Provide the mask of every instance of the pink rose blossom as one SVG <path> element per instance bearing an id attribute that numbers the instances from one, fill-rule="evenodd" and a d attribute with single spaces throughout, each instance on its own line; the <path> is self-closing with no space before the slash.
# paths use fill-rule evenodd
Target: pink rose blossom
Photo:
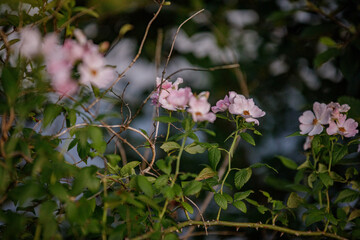
<path id="1" fill-rule="evenodd" d="M 340 113 L 339 119 L 338 117 L 337 121 L 331 121 L 328 128 L 326 130 L 329 135 L 332 135 L 339 134 L 346 137 L 351 137 L 355 136 L 358 132 L 357 127 L 358 127 L 358 123 L 353 119 L 349 118 L 350 119 L 346 119 L 346 115 L 341 115 Z"/>
<path id="2" fill-rule="evenodd" d="M 229 97 L 226 94 L 225 98 L 218 101 L 217 102 L 215 107 L 214 105 L 211 109 L 214 113 L 221 112 L 223 112 L 227 110 L 229 105 L 230 105 Z"/>
<path id="3" fill-rule="evenodd" d="M 155 104 L 159 104 L 161 107 L 171 111 L 176 111 L 177 107 L 174 105 L 168 102 L 168 99 L 167 99 L 172 91 L 177 91 L 178 89 L 179 84 L 183 83 L 183 78 L 179 78 L 173 83 L 172 83 L 166 80 L 162 82 L 161 83 L 161 78 L 156 78 L 157 90 L 155 94 L 151 97 L 153 103 Z"/>
<path id="4" fill-rule="evenodd" d="M 38 29 L 29 27 L 26 27 L 21 30 L 20 34 L 19 51 L 21 55 L 27 58 L 32 58 L 40 54 L 41 50 L 41 44 L 42 40 L 41 35 Z"/>
<path id="5" fill-rule="evenodd" d="M 168 103 L 175 107 L 176 109 L 180 109 L 182 110 L 186 108 L 188 104 L 189 100 L 192 95 L 191 88 L 187 87 L 185 88 L 181 88 L 177 90 L 170 91 L 169 95 L 167 98 Z"/>
<path id="6" fill-rule="evenodd" d="M 107 88 L 111 83 L 115 76 L 115 74 L 113 68 L 109 67 L 106 66 L 104 57 L 101 54 L 97 53 L 93 53 L 91 54 L 86 54 L 83 58 L 83 63 L 80 64 L 78 68 L 79 68 L 80 76 L 80 82 L 83 84 L 89 85 L 90 83 L 100 88 Z"/>
<path id="7" fill-rule="evenodd" d="M 347 104 L 340 105 L 339 103 L 335 102 L 336 103 L 332 102 L 326 106 L 332 110 L 331 115 L 332 119 L 334 120 L 338 119 L 341 113 L 344 113 L 349 111 L 350 110 L 350 106 Z"/>
<path id="8" fill-rule="evenodd" d="M 322 125 L 328 124 L 330 120 L 331 109 L 328 108 L 326 104 L 322 103 L 322 104 L 315 102 L 313 105 L 313 109 L 314 113 L 311 111 L 305 111 L 302 116 L 299 117 L 301 134 L 307 134 L 307 132 L 309 136 L 311 136 L 319 134 L 323 131 L 323 127 Z"/>
<path id="9" fill-rule="evenodd" d="M 195 122 L 200 122 L 205 121 L 214 122 L 216 118 L 215 114 L 211 112 L 209 112 L 210 110 L 211 105 L 209 104 L 207 100 L 208 92 L 203 92 L 197 97 L 193 96 L 190 98 L 189 105 L 190 108 L 187 111 L 192 114 L 192 117 Z"/>
<path id="10" fill-rule="evenodd" d="M 258 125 L 259 125 L 259 121 L 255 118 L 263 117 L 265 114 L 265 112 L 255 105 L 253 99 L 246 99 L 243 95 L 237 94 L 234 97 L 234 92 L 230 92 L 229 95 L 229 99 L 230 103 L 229 108 L 229 112 L 232 114 L 240 115 L 240 116 L 244 117 L 246 122 L 253 122 Z"/>

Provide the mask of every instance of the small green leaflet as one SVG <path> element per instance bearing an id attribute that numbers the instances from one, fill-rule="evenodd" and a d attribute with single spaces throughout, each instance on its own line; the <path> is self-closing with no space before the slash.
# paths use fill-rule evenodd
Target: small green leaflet
<path id="1" fill-rule="evenodd" d="M 180 147 L 180 145 L 178 143 L 174 142 L 170 141 L 172 142 L 167 142 L 163 143 L 160 147 L 162 149 L 166 152 L 167 152 L 171 151 L 175 149 L 179 149 Z"/>
<path id="2" fill-rule="evenodd" d="M 283 156 L 277 155 L 276 157 L 282 162 L 284 166 L 290 169 L 294 169 L 293 170 L 297 169 L 298 166 L 297 165 L 294 161 L 290 159 Z"/>
<path id="3" fill-rule="evenodd" d="M 251 135 L 245 132 L 241 132 L 240 134 L 241 138 L 245 140 L 247 142 L 254 146 L 255 146 L 255 141 Z"/>
<path id="4" fill-rule="evenodd" d="M 222 194 L 216 193 L 215 192 L 214 199 L 218 206 L 220 206 L 222 209 L 226 210 L 227 208 L 227 199 Z"/>
<path id="5" fill-rule="evenodd" d="M 242 169 L 238 171 L 235 175 L 234 182 L 235 180 L 235 185 L 237 189 L 241 189 L 248 181 L 250 178 L 252 174 L 252 172 L 251 168 L 245 168 L 247 169 Z"/>

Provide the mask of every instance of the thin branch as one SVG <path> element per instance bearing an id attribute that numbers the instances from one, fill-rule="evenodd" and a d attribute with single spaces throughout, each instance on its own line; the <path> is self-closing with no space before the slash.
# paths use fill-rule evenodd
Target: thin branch
<path id="1" fill-rule="evenodd" d="M 209 221 L 205 222 L 199 221 L 188 221 L 182 222 L 177 224 L 177 226 L 170 227 L 166 229 L 162 230 L 162 234 L 165 234 L 175 232 L 182 228 L 194 225 L 204 226 L 205 225 L 209 227 L 212 226 L 222 226 L 233 227 L 237 230 L 241 228 L 245 228 L 264 229 L 276 231 L 289 234 L 291 235 L 309 237 L 326 237 L 334 239 L 347 240 L 347 239 L 338 235 L 321 231 L 299 231 L 291 229 L 286 227 L 282 227 L 274 225 L 258 223 L 250 223 L 222 221 Z M 136 240 L 148 239 L 155 231 L 150 231 L 142 235 L 131 239 Z"/>
<path id="2" fill-rule="evenodd" d="M 202 9 L 190 16 L 190 17 L 180 24 L 174 36 L 171 47 L 169 54 L 162 73 L 162 78 L 163 80 L 166 72 L 166 69 L 170 60 L 173 50 L 176 40 L 178 34 L 182 26 L 197 15 L 204 11 L 204 9 Z"/>
<path id="3" fill-rule="evenodd" d="M 114 86 L 125 74 L 134 64 L 140 56 L 142 52 L 142 50 L 150 28 L 152 24 L 155 20 L 159 14 L 162 8 L 165 1 L 166 0 L 162 0 L 162 1 L 157 11 L 149 22 L 146 28 L 143 38 L 139 47 L 138 52 L 132 61 L 122 73 L 121 72 L 115 81 L 114 81 L 110 87 L 103 92 L 101 96 L 97 98 L 89 105 L 87 109 L 91 109 L 97 102 L 99 102 L 102 97 Z"/>
<path id="4" fill-rule="evenodd" d="M 205 221 L 205 220 L 199 208 L 190 198 L 186 197 L 185 198 L 190 202 L 197 208 L 198 212 L 198 213 L 201 217 L 202 221 L 203 221 L 206 235 L 208 235 L 207 227 Z"/>
<path id="5" fill-rule="evenodd" d="M 236 63 L 235 64 L 223 65 L 214 67 L 206 68 L 183 68 L 176 71 L 167 76 L 165 79 L 166 80 L 170 79 L 171 77 L 180 72 L 185 71 L 213 71 L 225 69 L 231 69 L 240 67 L 240 65 Z"/>

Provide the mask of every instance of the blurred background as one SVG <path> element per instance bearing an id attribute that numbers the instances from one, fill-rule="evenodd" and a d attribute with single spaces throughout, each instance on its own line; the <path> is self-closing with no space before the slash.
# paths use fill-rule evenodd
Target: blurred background
<path id="1" fill-rule="evenodd" d="M 186 23 L 181 29 L 177 37 L 173 53 L 166 71 L 166 76 L 182 68 L 206 68 L 228 64 L 239 63 L 240 67 L 236 69 L 211 71 L 183 71 L 173 76 L 172 81 L 179 77 L 184 79 L 183 86 L 191 86 L 194 92 L 210 91 L 210 101 L 213 105 L 230 91 L 235 91 L 253 98 L 256 104 L 267 113 L 261 120 L 259 129 L 263 136 L 255 136 L 256 147 L 241 141 L 234 158 L 234 167 L 246 167 L 255 162 L 266 163 L 278 169 L 279 173 L 264 168 L 256 169 L 248 187 L 275 193 L 276 200 L 286 200 L 289 193 L 287 187 L 294 177 L 295 171 L 285 168 L 275 156 L 280 155 L 293 159 L 299 164 L 306 159 L 302 149 L 306 137 L 286 137 L 299 130 L 298 118 L 303 111 L 311 109 L 314 101 L 328 103 L 332 101 L 345 101 L 349 104 L 360 97 L 360 43 L 359 39 L 360 25 L 360 2 L 355 0 L 319 0 L 315 1 L 277 0 L 218 0 L 214 1 L 194 0 L 172 1 L 169 6 L 165 6 L 151 27 L 141 57 L 115 88 L 114 92 L 122 93 L 125 85 L 129 84 L 124 93 L 124 98 L 134 111 L 155 86 L 155 78 L 161 75 L 175 32 L 179 25 L 195 12 L 205 8 L 204 11 Z M 100 12 L 101 19 L 85 18 L 78 22 L 80 28 L 84 29 L 86 35 L 97 43 L 109 40 L 112 49 L 107 56 L 109 64 L 116 65 L 119 72 L 125 69 L 137 52 L 147 24 L 156 11 L 158 6 L 155 1 L 145 0 L 122 1 L 104 0 L 100 2 L 95 1 L 78 1 L 88 6 L 96 5 L 96 11 Z M 201 141 L 218 142 L 221 146 L 228 147 L 229 143 L 224 141 L 235 127 L 219 118 L 210 128 L 217 133 L 216 137 L 200 135 Z M 153 107 L 149 102 L 139 117 L 133 122 L 133 126 L 152 132 Z M 254 219 L 246 219 L 237 209 L 230 209 L 221 216 L 226 220 L 239 221 L 257 221 L 262 218 L 264 223 L 269 216 L 262 216 L 255 210 L 249 215 Z M 186 154 L 182 166 L 183 170 L 198 172 L 202 167 L 194 168 L 195 164 L 207 164 L 207 153 L 194 158 Z M 266 239 L 277 238 L 255 231 L 249 231 L 249 239 Z M 208 219 L 214 219 L 218 209 L 211 202 L 204 215 Z M 266 198 L 257 191 L 252 197 L 266 205 Z M 209 236 L 205 239 L 231 239 L 231 237 Z M 166 126 L 160 126 L 160 135 L 165 134 Z M 199 203 L 204 196 L 200 196 Z"/>
<path id="2" fill-rule="evenodd" d="M 245 187 L 272 192 L 275 200 L 286 201 L 289 194 L 289 184 L 293 179 L 296 171 L 284 167 L 276 156 L 281 155 L 289 158 L 300 164 L 306 159 L 303 149 L 305 137 L 286 137 L 300 129 L 298 119 L 303 111 L 312 109 L 312 104 L 316 101 L 326 103 L 338 101 L 350 104 L 360 100 L 360 2 L 356 0 L 315 0 L 311 1 L 297 0 L 175 0 L 164 7 L 150 28 L 141 56 L 115 87 L 112 94 L 124 96 L 124 102 L 101 103 L 97 108 L 98 111 L 121 111 L 125 102 L 134 113 L 154 88 L 156 77 L 161 76 L 176 30 L 186 19 L 199 10 L 205 10 L 183 25 L 177 37 L 169 64 L 166 69 L 166 76 L 185 68 L 207 68 L 236 63 L 240 64 L 240 68 L 212 71 L 182 71 L 172 76 L 171 81 L 175 81 L 178 76 L 185 80 L 181 87 L 190 86 L 194 92 L 210 91 L 209 101 L 214 105 L 231 90 L 253 98 L 255 102 L 266 114 L 260 121 L 259 130 L 263 136 L 255 136 L 256 148 L 242 141 L 237 148 L 232 166 L 242 168 L 254 163 L 265 163 L 278 169 L 279 174 L 268 168 L 255 169 L 252 179 Z M 158 8 L 157 1 L 147 0 L 79 0 L 76 4 L 92 8 L 99 13 L 99 19 L 89 15 L 83 16 L 75 21 L 77 27 L 83 29 L 88 38 L 98 44 L 105 41 L 110 42 L 110 50 L 106 56 L 108 64 L 116 66 L 116 70 L 120 73 L 126 68 L 137 53 L 147 25 Z M 216 132 L 216 137 L 204 134 L 198 136 L 202 141 L 215 142 L 227 149 L 230 143 L 224 141 L 235 127 L 222 119 L 218 119 L 215 123 L 207 126 Z M 266 222 L 269 216 L 260 215 L 256 209 L 248 208 L 250 219 L 231 206 L 222 216 L 224 220 L 239 221 L 259 221 Z M 143 129 L 150 134 L 153 130 L 154 107 L 149 101 L 139 116 L 133 121 L 132 126 Z M 199 172 L 203 167 L 199 164 L 208 164 L 207 153 L 195 156 L 185 154 L 182 164 L 182 170 L 186 171 Z M 263 231 L 249 230 L 247 239 L 276 239 L 277 235 L 265 235 Z M 226 237 L 226 228 L 219 229 L 223 233 L 216 237 L 204 236 L 193 237 L 190 239 L 239 239 L 239 236 Z M 217 206 L 212 201 L 204 214 L 205 219 L 215 219 L 217 212 Z M 267 199 L 258 191 L 251 196 L 258 201 L 266 204 Z M 166 134 L 166 124 L 160 126 L 159 136 Z M 129 135 L 130 141 L 144 141 L 135 135 Z M 129 149 L 129 161 L 137 159 Z M 290 222 L 298 228 L 298 223 L 294 217 Z M 195 201 L 200 204 L 205 196 L 201 196 Z M 360 109 L 352 109 L 350 115 L 360 111 Z"/>

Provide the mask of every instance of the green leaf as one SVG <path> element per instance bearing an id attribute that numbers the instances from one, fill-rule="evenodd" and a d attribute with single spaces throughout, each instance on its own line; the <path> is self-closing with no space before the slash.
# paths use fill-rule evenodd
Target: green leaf
<path id="1" fill-rule="evenodd" d="M 179 237 L 174 233 L 168 233 L 170 234 L 166 234 L 166 237 L 165 235 L 164 240 L 179 240 Z M 155 238 L 158 239 L 158 237 Z"/>
<path id="2" fill-rule="evenodd" d="M 287 201 L 287 206 L 290 208 L 297 208 L 301 203 L 302 205 L 303 200 L 297 193 L 293 192 L 291 192 Z"/>
<path id="3" fill-rule="evenodd" d="M 234 206 L 238 209 L 244 213 L 248 212 L 247 211 L 247 208 L 245 203 L 242 201 L 236 201 L 233 203 L 233 207 Z"/>
<path id="4" fill-rule="evenodd" d="M 348 149 L 347 145 L 335 145 L 334 148 L 333 155 L 332 166 L 333 166 L 342 160 L 348 153 Z"/>
<path id="5" fill-rule="evenodd" d="M 359 217 L 360 217 L 360 209 L 356 209 L 352 210 L 349 216 L 348 221 L 351 221 Z"/>
<path id="6" fill-rule="evenodd" d="M 188 196 L 190 195 L 194 195 L 198 193 L 198 191 L 199 193 L 202 187 L 202 183 L 198 181 L 193 181 L 189 183 L 185 186 L 184 191 L 184 195 Z"/>
<path id="7" fill-rule="evenodd" d="M 285 137 L 290 137 L 299 136 L 303 136 L 301 133 L 300 135 L 300 131 L 296 131 L 298 132 L 295 132 Z"/>
<path id="8" fill-rule="evenodd" d="M 169 175 L 171 174 L 172 166 L 171 168 L 171 163 L 170 161 L 166 161 L 162 159 L 158 160 L 156 162 L 157 167 L 166 174 Z"/>
<path id="9" fill-rule="evenodd" d="M 316 210 L 311 212 L 306 216 L 305 221 L 306 226 L 308 226 L 314 223 L 322 221 L 324 219 L 324 215 L 323 212 L 319 211 L 320 210 Z"/>
<path id="10" fill-rule="evenodd" d="M 267 164 L 261 163 L 255 163 L 251 165 L 250 168 L 255 168 L 266 167 L 274 171 L 274 172 L 278 173 L 278 171 L 274 168 L 271 166 Z"/>
<path id="11" fill-rule="evenodd" d="M 234 201 L 239 201 L 245 199 L 252 193 L 254 193 L 254 191 L 252 190 L 248 190 L 243 192 L 238 192 L 234 194 Z"/>
<path id="12" fill-rule="evenodd" d="M 219 149 L 217 148 L 211 148 L 208 153 L 208 156 L 211 168 L 215 171 L 216 171 L 217 166 L 220 161 L 221 157 L 221 153 Z"/>
<path id="13" fill-rule="evenodd" d="M 254 146 L 255 146 L 255 141 L 251 135 L 245 132 L 241 132 L 240 134 L 241 138 L 245 140 L 247 142 Z"/>
<path id="14" fill-rule="evenodd" d="M 92 142 L 91 146 L 100 154 L 102 154 L 105 152 L 107 144 L 106 143 L 104 140 L 102 131 L 100 128 L 92 126 L 91 126 L 87 129 L 89 137 L 90 138 Z"/>
<path id="15" fill-rule="evenodd" d="M 319 176 L 320 179 L 325 186 L 327 189 L 328 187 L 333 185 L 333 180 L 329 175 L 327 172 L 323 172 L 325 173 L 320 173 Z"/>
<path id="16" fill-rule="evenodd" d="M 160 189 L 167 185 L 169 177 L 166 175 L 160 175 L 156 180 L 154 185 L 155 185 L 156 188 Z"/>
<path id="17" fill-rule="evenodd" d="M 248 181 L 250 178 L 252 174 L 252 172 L 251 168 L 245 168 L 247 169 L 242 169 L 238 171 L 235 175 L 234 182 L 235 180 L 235 185 L 237 189 L 241 189 Z"/>
<path id="18" fill-rule="evenodd" d="M 164 151 L 168 153 L 169 152 L 175 149 L 179 149 L 180 147 L 180 145 L 178 143 L 170 141 L 171 142 L 166 142 L 161 145 L 160 148 L 164 150 Z"/>
<path id="19" fill-rule="evenodd" d="M 71 109 L 67 111 L 67 117 L 66 115 L 67 122 L 67 126 L 70 127 L 76 124 L 76 111 L 73 109 Z"/>
<path id="20" fill-rule="evenodd" d="M 233 202 L 233 198 L 228 194 L 226 193 L 221 194 L 225 197 L 228 203 L 232 203 Z"/>
<path id="21" fill-rule="evenodd" d="M 196 180 L 198 181 L 210 178 L 216 176 L 216 172 L 214 171 L 209 167 L 205 167 L 205 168 L 201 170 L 201 171 L 195 179 Z"/>
<path id="22" fill-rule="evenodd" d="M 207 149 L 203 147 L 194 142 L 195 143 L 192 143 L 186 146 L 184 150 L 189 153 L 192 154 L 202 153 Z"/>
<path id="23" fill-rule="evenodd" d="M 189 212 L 191 214 L 193 214 L 194 211 L 191 205 L 185 202 L 181 202 L 181 204 L 185 210 Z"/>
<path id="24" fill-rule="evenodd" d="M 340 53 L 339 49 L 335 48 L 329 48 L 329 49 L 317 55 L 314 60 L 314 66 L 317 68 L 321 66 L 323 64 L 328 61 L 332 58 L 338 56 Z"/>
<path id="25" fill-rule="evenodd" d="M 294 161 L 290 159 L 283 156 L 277 155 L 276 157 L 281 160 L 282 164 L 286 167 L 290 169 L 294 169 L 293 170 L 297 169 L 298 166 L 297 165 Z"/>
<path id="26" fill-rule="evenodd" d="M 64 186 L 60 183 L 58 183 L 58 182 L 54 184 L 49 186 L 49 189 L 52 194 L 59 199 L 59 200 L 64 202 L 68 200 L 68 192 Z"/>
<path id="27" fill-rule="evenodd" d="M 171 200 L 173 200 L 175 196 L 175 192 L 174 192 L 173 188 L 170 187 L 170 186 L 166 186 L 162 188 L 162 191 L 161 191 L 166 198 L 166 199 Z"/>
<path id="28" fill-rule="evenodd" d="M 313 167 L 310 161 L 308 160 L 306 160 L 306 161 L 297 167 L 297 170 L 305 169 L 309 168 L 312 169 Z"/>
<path id="29" fill-rule="evenodd" d="M 319 42 L 329 47 L 336 47 L 337 45 L 335 41 L 329 37 L 321 37 L 319 40 Z"/>
<path id="30" fill-rule="evenodd" d="M 153 197 L 153 189 L 151 184 L 147 179 L 146 177 L 142 175 L 138 175 L 137 178 L 137 183 L 139 187 L 145 194 L 151 198 Z"/>
<path id="31" fill-rule="evenodd" d="M 341 203 L 347 202 L 351 202 L 355 200 L 360 196 L 359 192 L 350 189 L 346 189 L 342 191 L 341 191 L 335 201 L 335 203 L 336 203 L 343 202 Z"/>
<path id="32" fill-rule="evenodd" d="M 2 72 L 0 80 L 4 91 L 3 94 L 6 94 L 8 101 L 9 105 L 11 105 L 15 104 L 15 102 L 19 89 L 18 90 L 19 74 L 19 69 L 15 68 L 7 67 L 2 68 Z"/>
<path id="33" fill-rule="evenodd" d="M 180 120 L 174 117 L 166 116 L 160 116 L 153 119 L 156 121 L 158 121 L 164 123 L 171 123 L 179 121 Z"/>
<path id="34" fill-rule="evenodd" d="M 227 208 L 227 201 L 225 197 L 226 196 L 221 195 L 223 194 L 215 193 L 214 195 L 214 199 L 217 205 L 221 207 L 222 209 L 226 210 Z"/>
<path id="35" fill-rule="evenodd" d="M 125 177 L 126 176 L 131 175 L 135 173 L 134 168 L 140 164 L 142 162 L 137 161 L 133 161 L 126 164 L 126 165 L 121 168 L 120 173 L 121 175 Z"/>
<path id="36" fill-rule="evenodd" d="M 50 124 L 54 121 L 56 117 L 58 117 L 63 109 L 61 106 L 54 104 L 50 104 L 46 106 L 44 110 L 43 127 L 45 128 L 46 126 Z"/>
<path id="37" fill-rule="evenodd" d="M 120 155 L 114 154 L 108 154 L 105 156 L 111 166 L 116 167 L 114 166 L 118 166 L 121 160 L 121 159 Z"/>

